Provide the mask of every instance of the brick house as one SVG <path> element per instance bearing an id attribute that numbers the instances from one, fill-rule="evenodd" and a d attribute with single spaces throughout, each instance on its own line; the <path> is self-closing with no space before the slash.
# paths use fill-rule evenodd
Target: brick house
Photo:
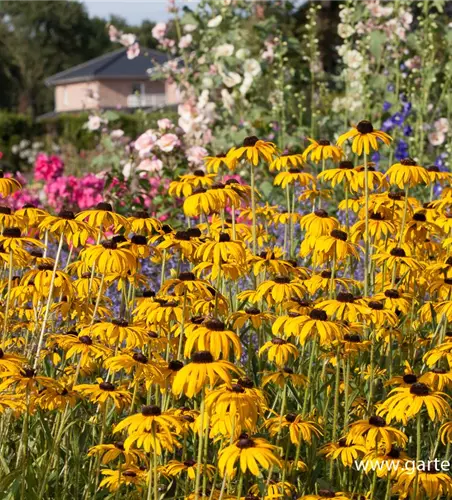
<path id="1" fill-rule="evenodd" d="M 156 62 L 161 64 L 168 60 L 166 55 L 158 51 L 142 48 L 139 56 L 130 60 L 126 57 L 127 49 L 123 48 L 96 58 L 56 74 L 46 79 L 46 85 L 54 87 L 55 113 L 79 111 L 99 108 L 110 109 L 157 108 L 178 103 L 179 99 L 178 93 L 174 84 L 164 80 L 150 81 L 149 73 Z"/>

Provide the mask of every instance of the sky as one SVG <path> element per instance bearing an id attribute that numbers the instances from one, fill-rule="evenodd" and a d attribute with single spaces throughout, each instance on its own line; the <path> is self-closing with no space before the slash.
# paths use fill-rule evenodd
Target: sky
<path id="1" fill-rule="evenodd" d="M 167 0 L 144 0 L 138 1 L 134 0 L 130 1 L 120 0 L 80 0 L 86 5 L 89 15 L 107 18 L 111 13 L 125 18 L 129 24 L 139 24 L 146 19 L 154 21 L 166 21 L 170 16 L 167 10 Z M 188 5 L 194 6 L 200 0 L 175 0 L 178 6 Z"/>

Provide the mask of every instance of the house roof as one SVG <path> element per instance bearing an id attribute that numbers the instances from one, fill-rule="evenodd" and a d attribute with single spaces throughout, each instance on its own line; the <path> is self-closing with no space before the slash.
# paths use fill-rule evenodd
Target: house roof
<path id="1" fill-rule="evenodd" d="M 157 50 L 142 48 L 139 55 L 133 59 L 127 59 L 127 48 L 120 49 L 103 55 L 63 71 L 51 76 L 45 80 L 45 85 L 52 86 L 65 83 L 74 83 L 95 80 L 120 79 L 141 79 L 148 78 L 148 70 L 153 67 L 154 62 L 161 64 L 168 60 L 167 55 Z"/>

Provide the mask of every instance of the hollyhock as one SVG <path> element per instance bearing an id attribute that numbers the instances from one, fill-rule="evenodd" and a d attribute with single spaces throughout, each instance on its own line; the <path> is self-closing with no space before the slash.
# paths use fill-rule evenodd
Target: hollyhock
<path id="1" fill-rule="evenodd" d="M 210 28 L 214 28 L 218 27 L 221 23 L 223 18 L 221 17 L 223 16 L 219 15 L 215 17 L 208 21 L 207 26 Z"/>
<path id="2" fill-rule="evenodd" d="M 188 48 L 191 44 L 193 39 L 192 35 L 189 34 L 185 34 L 187 35 L 182 36 L 179 41 L 179 48 L 184 49 Z"/>
<path id="3" fill-rule="evenodd" d="M 139 56 L 140 52 L 140 47 L 138 43 L 133 43 L 135 44 L 130 45 L 127 50 L 127 57 L 130 61 L 131 60 Z"/>
<path id="4" fill-rule="evenodd" d="M 121 34 L 119 30 L 113 25 L 109 25 L 108 30 L 110 41 L 114 42 L 118 41 L 120 34 Z"/>
<path id="5" fill-rule="evenodd" d="M 153 37 L 159 41 L 160 41 L 164 38 L 166 33 L 167 27 L 166 23 L 160 22 L 153 27 L 152 32 L 151 32 Z"/>
<path id="6" fill-rule="evenodd" d="M 194 166 L 199 166 L 203 165 L 203 159 L 206 155 L 207 157 L 208 152 L 204 147 L 200 146 L 193 146 L 186 150 L 186 155 L 189 163 Z"/>
<path id="7" fill-rule="evenodd" d="M 46 181 L 53 180 L 61 176 L 63 172 L 64 168 L 64 164 L 62 160 L 58 156 L 54 155 L 48 155 L 44 153 L 39 153 L 36 158 L 34 166 L 34 179 L 37 181 L 42 180 Z"/>

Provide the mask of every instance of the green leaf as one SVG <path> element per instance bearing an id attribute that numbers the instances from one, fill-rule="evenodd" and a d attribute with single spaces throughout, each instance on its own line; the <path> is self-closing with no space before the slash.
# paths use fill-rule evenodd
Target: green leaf
<path id="1" fill-rule="evenodd" d="M 372 31 L 370 38 L 370 44 L 369 49 L 372 55 L 378 60 L 379 60 L 382 54 L 383 49 L 386 38 L 385 34 L 380 31 Z"/>

